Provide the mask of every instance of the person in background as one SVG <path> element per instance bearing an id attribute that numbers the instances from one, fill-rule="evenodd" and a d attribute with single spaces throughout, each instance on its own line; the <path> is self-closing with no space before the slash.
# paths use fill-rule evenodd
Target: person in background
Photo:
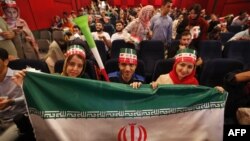
<path id="1" fill-rule="evenodd" d="M 123 32 L 124 26 L 123 22 L 119 20 L 117 21 L 116 22 L 116 31 L 111 37 L 111 42 L 113 42 L 115 40 L 126 40 L 129 35 L 130 37 L 129 33 L 125 32 Z"/>
<path id="2" fill-rule="evenodd" d="M 193 48 L 189 46 L 191 45 L 190 44 L 192 40 L 192 36 L 190 32 L 188 31 L 184 31 L 181 35 L 181 37 L 179 41 L 179 44 L 176 46 L 172 46 L 168 48 L 168 53 L 167 57 L 170 58 L 176 57 L 175 56 L 178 50 L 188 48 Z"/>
<path id="3" fill-rule="evenodd" d="M 145 78 L 144 77 L 139 75 L 135 73 L 135 71 L 137 67 L 137 59 L 136 50 L 128 48 L 121 48 L 119 56 L 119 71 L 112 72 L 108 74 L 109 78 L 110 81 L 113 82 L 121 83 L 125 84 L 129 84 L 134 87 L 137 87 L 137 85 L 140 85 L 145 82 Z"/>
<path id="4" fill-rule="evenodd" d="M 172 0 L 163 0 L 162 3 L 161 10 L 161 14 L 157 14 L 151 18 L 150 23 L 151 21 L 151 25 L 150 28 L 152 31 L 152 40 L 161 40 L 164 44 L 166 48 L 171 42 L 172 36 L 172 19 L 169 15 L 170 9 L 171 11 L 172 4 Z"/>
<path id="5" fill-rule="evenodd" d="M 229 41 L 238 40 L 250 40 L 250 17 L 249 17 L 247 22 L 248 28 L 245 30 L 237 33 L 230 39 L 229 39 L 228 43 Z"/>
<path id="6" fill-rule="evenodd" d="M 200 16 L 201 12 L 201 5 L 199 4 L 195 4 L 191 7 L 190 11 L 189 20 L 188 18 L 189 23 L 188 21 L 188 27 L 187 25 L 186 30 L 190 30 L 191 34 L 193 32 L 194 28 L 200 27 L 198 28 L 200 31 L 199 33 L 196 37 L 195 35 L 192 41 L 192 44 L 195 48 L 196 52 L 198 50 L 199 46 L 199 42 L 202 40 L 206 40 L 207 38 L 207 34 L 208 26 L 209 26 L 206 20 Z"/>
<path id="7" fill-rule="evenodd" d="M 62 30 L 62 24 L 63 24 L 61 19 L 60 16 L 57 15 L 53 17 L 52 26 L 51 24 L 51 28 L 52 32 L 54 30 Z"/>
<path id="8" fill-rule="evenodd" d="M 106 32 L 103 31 L 104 29 L 103 23 L 101 22 L 96 22 L 95 26 L 96 28 L 96 32 L 92 32 L 92 37 L 93 35 L 94 40 L 100 40 L 104 42 L 105 44 L 106 50 L 108 53 L 111 47 L 111 42 L 110 35 Z"/>
<path id="9" fill-rule="evenodd" d="M 40 59 L 38 48 L 38 46 L 32 32 L 29 27 L 25 20 L 21 19 L 20 16 L 20 11 L 16 4 L 16 2 L 11 0 L 2 3 L 2 8 L 5 15 L 5 19 L 7 24 L 10 29 L 14 31 L 16 35 L 13 39 L 12 41 L 14 42 L 18 55 L 19 58 L 26 59 Z"/>
<path id="10" fill-rule="evenodd" d="M 152 31 L 150 29 L 150 20 L 154 13 L 154 7 L 151 5 L 147 5 L 142 8 L 139 13 L 138 18 L 137 18 L 128 24 L 124 29 L 124 31 L 130 33 L 130 34 L 133 38 L 137 38 L 140 41 L 144 40 L 148 40 L 151 39 L 152 33 Z"/>
<path id="11" fill-rule="evenodd" d="M 85 41 L 85 37 L 82 33 L 80 27 L 78 25 L 74 25 L 73 28 L 73 34 L 74 35 L 70 36 L 69 40 L 73 40 L 77 38 L 81 39 L 81 40 Z"/>
<path id="12" fill-rule="evenodd" d="M 22 87 L 16 84 L 16 80 L 14 76 L 17 72 L 18 71 L 13 70 L 8 67 L 9 60 L 8 57 L 8 53 L 5 49 L 1 48 L 0 49 L 0 140 L 3 141 L 16 141 L 16 139 L 20 136 L 19 132 L 21 133 L 26 133 L 24 132 L 26 131 L 22 129 L 29 129 L 30 134 L 33 134 L 33 130 L 29 122 L 27 116 L 25 120 L 25 121 L 22 120 L 25 118 L 18 118 L 19 115 L 23 115 L 27 113 Z M 25 125 L 23 126 L 18 126 L 20 125 Z"/>
<path id="13" fill-rule="evenodd" d="M 8 28 L 7 24 L 1 16 L 0 19 L 0 48 L 3 49 L 7 50 L 7 51 L 9 55 L 9 60 L 14 60 L 18 58 L 17 53 L 15 46 L 12 41 L 12 40 L 15 36 L 15 33 L 11 30 Z"/>
<path id="14" fill-rule="evenodd" d="M 231 24 L 233 26 L 243 26 L 247 24 L 247 21 L 249 16 L 247 12 L 243 11 L 239 12 L 239 15 L 234 18 Z"/>

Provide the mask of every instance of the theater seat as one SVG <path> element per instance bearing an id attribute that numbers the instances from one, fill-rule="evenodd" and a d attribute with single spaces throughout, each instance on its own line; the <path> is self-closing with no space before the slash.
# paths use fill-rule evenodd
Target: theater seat
<path id="1" fill-rule="evenodd" d="M 163 74 L 169 73 L 171 71 L 174 64 L 175 59 L 168 59 L 164 60 L 158 60 L 156 63 L 152 77 L 152 81 L 156 81 L 159 76 Z"/>
<path id="2" fill-rule="evenodd" d="M 40 60 L 23 59 L 18 59 L 16 60 L 10 61 L 8 65 L 11 69 L 17 70 L 21 70 L 27 68 L 28 66 L 36 69 L 42 71 L 40 72 L 50 73 L 50 72 L 47 65 L 44 61 Z"/>

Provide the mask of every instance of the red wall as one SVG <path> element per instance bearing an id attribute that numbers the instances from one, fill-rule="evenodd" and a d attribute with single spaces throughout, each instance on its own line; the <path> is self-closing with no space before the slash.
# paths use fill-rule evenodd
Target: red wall
<path id="1" fill-rule="evenodd" d="M 32 30 L 44 29 L 50 27 L 53 16 L 57 15 L 62 16 L 62 12 L 65 11 L 69 12 L 73 10 L 77 11 L 80 7 L 84 6 L 90 6 L 91 0 L 16 0 L 17 4 L 20 8 L 21 12 L 21 18 L 25 19 L 29 25 Z M 222 16 L 232 13 L 237 15 L 240 10 L 244 10 L 250 13 L 250 0 L 173 0 L 173 5 L 183 9 L 184 7 L 188 8 L 195 3 L 200 3 L 203 8 L 205 8 L 208 13 L 215 13 Z M 110 4 L 118 6 L 125 7 L 134 5 L 135 6 L 151 4 L 153 5 L 157 4 L 158 8 L 162 0 L 108 0 Z"/>
<path id="2" fill-rule="evenodd" d="M 51 24 L 52 18 L 56 15 L 62 16 L 62 12 L 65 11 L 70 12 L 71 10 L 75 10 L 75 11 L 81 7 L 81 6 L 85 6 L 90 5 L 91 0 L 86 0 L 82 1 L 78 0 L 16 0 L 17 4 L 19 7 L 21 11 L 21 18 L 25 19 L 32 30 L 35 30 L 49 28 Z"/>

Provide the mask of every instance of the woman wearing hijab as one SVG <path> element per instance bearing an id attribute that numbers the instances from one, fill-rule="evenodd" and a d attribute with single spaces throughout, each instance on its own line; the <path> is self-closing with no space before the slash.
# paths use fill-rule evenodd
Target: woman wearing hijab
<path id="1" fill-rule="evenodd" d="M 150 29 L 150 20 L 154 13 L 154 7 L 151 5 L 146 5 L 148 6 L 144 6 L 140 11 L 137 18 L 127 25 L 124 30 L 130 33 L 132 37 L 136 38 L 140 41 L 149 39 L 150 34 L 152 33 Z"/>
<path id="2" fill-rule="evenodd" d="M 39 59 L 39 55 L 38 46 L 35 41 L 35 39 L 32 33 L 27 24 L 24 20 L 19 17 L 20 16 L 20 12 L 17 6 L 15 1 L 8 1 L 2 3 L 2 8 L 5 16 L 5 20 L 9 28 L 10 29 L 14 31 L 16 35 L 13 41 L 16 47 L 18 55 L 19 58 L 30 59 Z"/>

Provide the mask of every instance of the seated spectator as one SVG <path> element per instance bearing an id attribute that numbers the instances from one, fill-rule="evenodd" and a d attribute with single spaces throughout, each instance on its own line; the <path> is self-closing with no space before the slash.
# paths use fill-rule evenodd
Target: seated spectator
<path id="1" fill-rule="evenodd" d="M 145 78 L 137 74 L 135 74 L 135 71 L 137 67 L 137 59 L 136 50 L 128 48 L 123 48 L 120 50 L 119 61 L 119 71 L 113 72 L 108 74 L 110 82 L 114 82 L 128 84 L 135 85 L 135 86 L 145 82 Z M 135 84 L 131 84 L 134 82 L 136 82 Z"/>
<path id="2" fill-rule="evenodd" d="M 192 36 L 190 32 L 188 31 L 184 31 L 181 35 L 181 37 L 179 41 L 179 44 L 177 46 L 173 46 L 169 47 L 168 52 L 168 56 L 166 57 L 171 58 L 175 57 L 176 53 L 180 50 L 186 49 L 188 48 L 192 49 L 195 48 L 191 45 L 190 45 L 192 41 Z M 202 60 L 201 57 L 198 57 L 196 64 L 198 66 L 199 66 L 202 64 Z"/>
<path id="3" fill-rule="evenodd" d="M 17 71 L 10 69 L 8 66 L 9 61 L 8 56 L 8 52 L 4 49 L 0 48 L 0 117 L 1 121 L 0 128 L 0 140 L 3 141 L 15 141 L 20 136 L 19 132 L 24 134 L 28 132 L 29 131 L 32 135 L 33 133 L 32 128 L 29 122 L 28 123 L 24 121 L 23 122 L 24 118 L 17 118 L 20 114 L 23 115 L 27 112 L 22 88 L 18 85 L 14 83 L 15 79 L 12 78 Z M 19 126 L 21 121 L 22 123 L 23 126 Z M 28 119 L 26 116 L 26 120 L 28 121 Z M 22 130 L 24 129 L 28 129 L 29 130 Z"/>
<path id="4" fill-rule="evenodd" d="M 108 33 L 103 31 L 104 28 L 103 23 L 99 22 L 96 22 L 95 26 L 96 28 L 96 32 L 92 32 L 92 37 L 93 35 L 94 40 L 100 40 L 104 42 L 106 47 L 106 51 L 108 52 L 109 51 L 111 47 L 111 43 L 110 36 Z"/>
<path id="5" fill-rule="evenodd" d="M 73 34 L 74 35 L 70 36 L 69 40 L 73 40 L 77 38 L 81 39 L 81 40 L 85 41 L 85 37 L 81 32 L 80 27 L 78 25 L 74 25 L 73 28 Z"/>
<path id="6" fill-rule="evenodd" d="M 123 32 L 124 26 L 123 22 L 121 21 L 116 21 L 116 31 L 111 37 L 111 42 L 113 42 L 115 40 L 124 40 L 130 36 L 129 33 L 125 32 Z"/>
<path id="7" fill-rule="evenodd" d="M 199 85 L 198 81 L 195 77 L 196 71 L 196 57 L 195 50 L 191 49 L 182 49 L 181 51 L 180 49 L 175 57 L 175 62 L 173 66 L 173 68 L 170 72 L 170 73 L 160 75 L 157 79 L 157 80 L 150 83 L 150 84 L 154 90 L 155 89 L 157 88 L 159 84 L 173 84 L 192 85 Z M 224 89 L 222 87 L 218 86 L 214 87 L 219 91 L 224 93 Z M 141 86 L 141 84 L 140 84 L 135 87 L 132 88 L 137 88 Z"/>
<path id="8" fill-rule="evenodd" d="M 184 31 L 181 35 L 181 37 L 179 41 L 179 44 L 177 46 L 173 46 L 169 47 L 168 52 L 168 53 L 167 57 L 169 58 L 173 58 L 176 54 L 179 49 L 181 49 L 190 48 L 190 44 L 192 40 L 192 36 L 190 32 L 188 31 Z"/>
<path id="9" fill-rule="evenodd" d="M 209 21 L 209 25 L 208 30 L 207 32 L 210 33 L 220 22 L 217 16 L 218 15 L 212 14 L 209 16 L 211 17 L 211 21 Z"/>
<path id="10" fill-rule="evenodd" d="M 247 29 L 243 31 L 239 32 L 232 37 L 229 41 L 238 40 L 250 40 L 250 16 L 248 19 L 248 29 Z"/>
<path id="11" fill-rule="evenodd" d="M 82 47 L 78 45 L 74 45 L 70 46 L 65 55 L 66 56 L 63 68 L 63 71 L 61 75 L 66 76 L 73 77 L 77 78 L 75 77 L 89 78 L 89 75 L 85 72 L 86 62 L 86 54 Z"/>
<path id="12" fill-rule="evenodd" d="M 247 24 L 248 16 L 250 16 L 246 13 L 248 12 L 242 11 L 241 11 L 238 16 L 236 16 L 233 20 L 231 24 L 233 26 L 243 26 Z"/>
<path id="13" fill-rule="evenodd" d="M 227 83 L 233 86 L 241 84 L 243 84 L 243 90 L 238 93 L 239 94 L 243 96 L 237 103 L 238 105 L 239 103 L 239 107 L 236 113 L 237 121 L 238 119 L 239 124 L 246 125 L 250 125 L 250 71 L 248 70 L 249 71 L 240 72 L 236 73 L 232 72 L 227 75 L 226 80 Z"/>
<path id="14" fill-rule="evenodd" d="M 221 28 L 217 26 L 215 26 L 213 30 L 212 28 L 212 31 L 208 33 L 208 39 L 211 40 L 220 40 L 220 38 Z"/>
<path id="15" fill-rule="evenodd" d="M 173 68 L 171 72 L 167 74 L 160 75 L 156 81 L 151 83 L 151 85 L 153 89 L 157 88 L 159 84 L 183 84 L 194 85 L 198 85 L 198 82 L 196 78 L 195 77 L 195 71 L 196 55 L 194 50 L 190 49 L 182 49 L 181 51 L 180 49 L 175 57 L 175 62 Z"/>
<path id="16" fill-rule="evenodd" d="M 55 16 L 54 16 L 51 27 L 52 31 L 55 30 L 62 30 L 62 23 L 63 25 L 61 18 L 57 15 Z"/>
<path id="17" fill-rule="evenodd" d="M 43 59 L 44 59 L 48 66 L 50 71 L 50 73 L 54 73 L 54 67 L 55 63 L 59 60 L 61 60 L 65 59 L 64 53 L 62 52 L 66 52 L 63 50 L 66 50 L 67 46 L 67 44 L 65 40 L 63 39 L 65 38 L 57 38 L 59 39 L 54 39 L 51 44 L 50 44 L 48 53 L 47 53 Z"/>

